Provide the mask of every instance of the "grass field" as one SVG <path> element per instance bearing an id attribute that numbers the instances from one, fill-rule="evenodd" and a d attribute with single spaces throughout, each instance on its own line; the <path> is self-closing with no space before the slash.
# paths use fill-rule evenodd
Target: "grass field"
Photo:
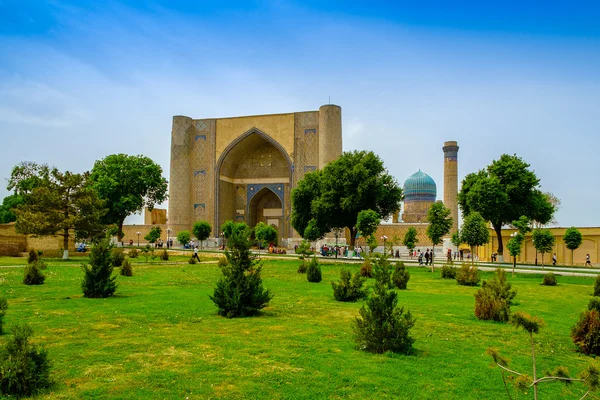
<path id="1" fill-rule="evenodd" d="M 498 369 L 490 367 L 491 359 L 484 353 L 489 346 L 500 347 L 515 369 L 531 374 L 530 349 L 527 336 L 509 325 L 478 321 L 474 316 L 474 294 L 477 288 L 459 286 L 453 281 L 440 279 L 438 270 L 433 275 L 424 268 L 410 268 L 411 278 L 407 290 L 399 292 L 400 304 L 411 310 L 417 321 L 412 333 L 415 338 L 415 354 L 410 356 L 392 354 L 374 355 L 354 349 L 351 324 L 362 303 L 342 303 L 334 301 L 330 281 L 339 279 L 340 264 L 323 264 L 323 283 L 307 283 L 305 276 L 296 273 L 298 261 L 264 259 L 263 282 L 276 296 L 260 317 L 230 320 L 217 316 L 215 307 L 208 297 L 221 273 L 215 263 L 185 264 L 135 261 L 133 277 L 118 277 L 119 287 L 115 296 L 107 299 L 86 299 L 82 297 L 80 260 L 69 262 L 50 260 L 45 284 L 37 287 L 21 284 L 23 269 L 6 265 L 25 264 L 25 259 L 0 259 L 0 293 L 10 301 L 4 324 L 27 323 L 34 329 L 34 341 L 45 346 L 53 363 L 54 387 L 37 397 L 54 399 L 89 398 L 199 399 L 210 398 L 324 398 L 491 399 L 506 398 Z M 547 325 L 536 338 L 538 370 L 545 371 L 564 364 L 575 374 L 593 360 L 576 352 L 569 336 L 570 329 L 589 300 L 593 282 L 591 278 L 558 277 L 559 285 L 555 287 L 540 286 L 541 275 L 525 275 L 510 279 L 518 293 L 513 311 L 522 310 L 543 318 Z M 584 390 L 576 384 L 567 390 L 560 383 L 541 385 L 540 398 L 580 398 Z M 350 270 L 357 270 L 359 265 L 349 265 Z"/>

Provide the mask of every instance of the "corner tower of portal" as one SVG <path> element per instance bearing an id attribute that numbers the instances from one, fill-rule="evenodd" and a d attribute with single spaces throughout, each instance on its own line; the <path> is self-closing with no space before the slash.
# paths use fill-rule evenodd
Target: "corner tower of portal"
<path id="1" fill-rule="evenodd" d="M 457 198 L 458 194 L 458 162 L 457 158 L 459 147 L 456 141 L 448 141 L 444 143 L 443 151 L 444 153 L 444 205 L 451 210 L 451 216 L 453 220 L 453 224 L 450 233 L 452 234 L 458 231 L 458 202 Z"/>

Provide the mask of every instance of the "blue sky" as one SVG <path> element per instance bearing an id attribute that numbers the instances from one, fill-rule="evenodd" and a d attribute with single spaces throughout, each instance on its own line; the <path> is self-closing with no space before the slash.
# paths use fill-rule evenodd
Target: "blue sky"
<path id="1" fill-rule="evenodd" d="M 542 189 L 553 193 L 563 201 L 557 217 L 560 226 L 600 226 L 599 177 L 600 121 L 600 5 L 589 2 L 472 2 L 225 1 L 126 1 L 0 0 L 0 134 L 6 146 L 0 159 L 0 176 L 7 179 L 14 164 L 28 159 L 79 172 L 91 169 L 94 161 L 112 153 L 145 154 L 161 164 L 168 178 L 171 119 L 174 114 L 202 118 L 312 110 L 330 101 L 343 107 L 344 150 L 365 149 L 376 151 L 400 183 L 420 168 L 438 182 L 438 198 L 442 198 L 442 145 L 445 140 L 459 141 L 459 177 L 484 167 L 504 153 L 521 155 L 541 178 Z M 2 184 L 0 198 L 8 194 Z"/>

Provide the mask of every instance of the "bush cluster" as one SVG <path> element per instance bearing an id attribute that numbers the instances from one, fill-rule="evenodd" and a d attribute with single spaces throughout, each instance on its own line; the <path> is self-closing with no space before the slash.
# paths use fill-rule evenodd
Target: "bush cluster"
<path id="1" fill-rule="evenodd" d="M 471 265 L 467 263 L 463 263 L 461 267 L 456 273 L 456 280 L 459 285 L 468 286 L 477 286 L 480 281 L 479 271 L 478 271 L 477 267 Z"/>
<path id="2" fill-rule="evenodd" d="M 365 258 L 365 259 L 360 269 L 360 272 L 361 276 L 368 278 L 372 278 L 373 276 L 373 269 L 372 267 L 370 258 Z"/>
<path id="3" fill-rule="evenodd" d="M 167 250 L 165 249 L 164 248 L 160 255 L 160 259 L 164 261 L 168 261 L 169 259 L 169 255 Z"/>
<path id="4" fill-rule="evenodd" d="M 510 308 L 512 301 L 516 295 L 516 291 L 511 290 L 511 284 L 507 280 L 506 275 L 503 269 L 497 268 L 496 275 L 491 280 L 483 282 L 482 287 L 475 295 L 475 314 L 478 319 L 483 320 L 490 320 L 502 322 L 508 321 L 510 316 Z"/>
<path id="5" fill-rule="evenodd" d="M 402 261 L 398 261 L 395 265 L 394 271 L 392 277 L 392 281 L 397 288 L 403 290 L 407 289 L 407 284 L 410 278 L 410 274 L 404 263 Z"/>
<path id="6" fill-rule="evenodd" d="M 442 266 L 441 273 L 441 278 L 444 279 L 454 279 L 456 278 L 457 270 L 455 267 L 450 264 L 445 264 Z"/>
<path id="7" fill-rule="evenodd" d="M 112 247 L 108 239 L 104 239 L 93 247 L 90 254 L 90 266 L 83 264 L 82 268 L 84 272 L 84 278 L 82 282 L 82 288 L 84 297 L 91 298 L 105 298 L 111 296 L 117 289 L 116 277 L 112 276 L 113 269 L 112 260 Z"/>
<path id="8" fill-rule="evenodd" d="M 39 285 L 43 284 L 45 280 L 45 276 L 42 274 L 41 270 L 47 268 L 47 266 L 42 260 L 38 260 L 29 264 L 25 267 L 23 283 L 27 285 Z"/>
<path id="9" fill-rule="evenodd" d="M 579 319 L 571 331 L 572 340 L 581 352 L 588 355 L 600 355 L 600 297 L 593 297 L 588 304 L 588 309 L 581 314 Z"/>
<path id="10" fill-rule="evenodd" d="M 228 265 L 228 262 L 226 257 L 220 257 L 217 262 L 217 265 L 220 267 L 224 267 Z"/>
<path id="11" fill-rule="evenodd" d="M 334 298 L 338 301 L 347 302 L 351 302 L 366 298 L 368 290 L 363 286 L 366 279 L 357 272 L 353 275 L 346 269 L 342 268 L 340 272 L 340 281 L 336 282 L 331 282 L 334 294 Z"/>
<path id="12" fill-rule="evenodd" d="M 133 276 L 133 270 L 132 265 L 128 258 L 125 258 L 123 262 L 122 263 L 120 273 L 123 276 Z"/>
<path id="13" fill-rule="evenodd" d="M 304 262 L 300 264 L 297 271 L 298 273 L 302 274 L 307 272 L 307 266 Z"/>
<path id="14" fill-rule="evenodd" d="M 390 351 L 408 354 L 412 351 L 414 340 L 410 335 L 410 329 L 414 326 L 415 320 L 409 311 L 405 312 L 403 307 L 397 307 L 397 293 L 391 289 L 391 269 L 386 256 L 382 255 L 376 259 L 373 273 L 376 281 L 373 293 L 359 312 L 360 316 L 354 320 L 354 338 L 358 348 L 364 350 L 375 353 L 382 353 Z"/>
<path id="15" fill-rule="evenodd" d="M 28 264 L 30 264 L 36 261 L 38 261 L 38 253 L 33 248 L 29 250 L 28 257 Z"/>
<path id="16" fill-rule="evenodd" d="M 51 383 L 50 378 L 50 363 L 47 357 L 47 352 L 43 349 L 38 348 L 30 343 L 29 339 L 32 334 L 31 327 L 17 325 L 12 330 L 13 336 L 0 351 L 0 391 L 6 395 L 13 395 L 18 398 L 24 396 L 30 396 L 42 389 L 49 387 Z"/>
<path id="17" fill-rule="evenodd" d="M 554 274 L 550 272 L 551 273 L 546 274 L 543 279 L 542 285 L 549 286 L 556 286 L 557 284 L 557 280 Z"/>
<path id="18" fill-rule="evenodd" d="M 134 249 L 130 249 L 128 253 L 128 257 L 134 259 L 132 258 L 137 258 L 139 257 L 139 253 L 138 249 L 132 248 Z"/>
<path id="19" fill-rule="evenodd" d="M 228 239 L 229 250 L 225 253 L 229 265 L 221 267 L 223 277 L 218 281 L 213 294 L 210 298 L 218 308 L 218 314 L 229 318 L 250 316 L 255 314 L 268 305 L 273 296 L 269 290 L 263 288 L 261 274 L 261 267 L 256 261 L 255 257 L 251 252 L 250 228 L 246 227 L 242 230 L 232 232 Z"/>
<path id="20" fill-rule="evenodd" d="M 112 266 L 115 267 L 121 267 L 123 262 L 125 258 L 125 255 L 123 249 L 119 248 L 113 248 L 111 254 L 111 258 Z"/>
<path id="21" fill-rule="evenodd" d="M 5 315 L 8 308 L 8 303 L 6 299 L 7 298 L 0 297 L 0 334 L 4 334 L 3 326 L 4 328 L 4 324 L 3 320 Z"/>
<path id="22" fill-rule="evenodd" d="M 310 261 L 308 265 L 306 273 L 307 277 L 307 280 L 310 282 L 317 283 L 322 281 L 322 273 L 321 268 L 315 256 Z"/>
<path id="23" fill-rule="evenodd" d="M 197 263 L 197 261 L 195 257 L 191 256 L 189 260 L 188 259 L 188 264 L 192 264 L 193 265 Z"/>

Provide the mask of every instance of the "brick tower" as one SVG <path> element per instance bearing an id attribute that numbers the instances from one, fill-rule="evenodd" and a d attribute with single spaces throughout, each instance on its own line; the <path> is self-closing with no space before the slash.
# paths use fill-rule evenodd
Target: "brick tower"
<path id="1" fill-rule="evenodd" d="M 458 163 L 457 156 L 459 148 L 456 141 L 448 141 L 444 143 L 443 151 L 444 153 L 444 205 L 451 210 L 451 216 L 453 219 L 453 224 L 450 233 L 451 234 L 458 231 L 458 203 L 457 199 L 458 191 Z"/>

